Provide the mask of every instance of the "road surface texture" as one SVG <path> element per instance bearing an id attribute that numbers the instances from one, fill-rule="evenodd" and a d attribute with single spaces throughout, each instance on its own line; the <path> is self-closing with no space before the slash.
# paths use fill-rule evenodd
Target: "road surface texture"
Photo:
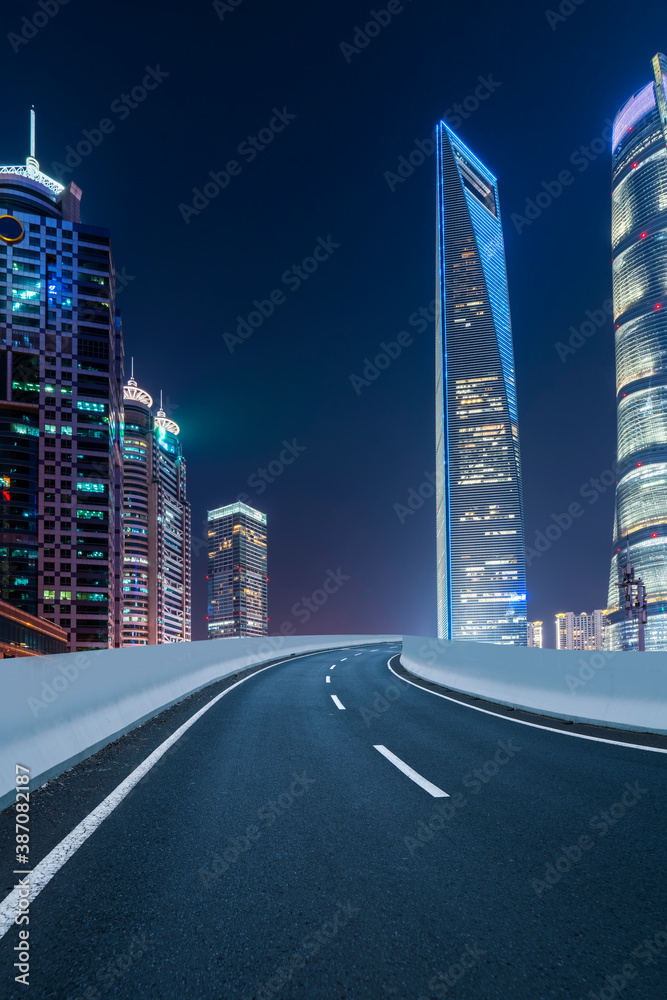
<path id="1" fill-rule="evenodd" d="M 13 809 L 0 816 L 5 919 L 0 947 L 0 997 L 57 998 L 61 1000 L 219 998 L 223 1000 L 407 1000 L 448 997 L 464 1000 L 546 1000 L 552 998 L 664 1000 L 667 977 L 667 856 L 665 840 L 667 741 L 617 731 L 559 725 L 522 713 L 497 714 L 480 700 L 462 704 L 404 679 L 392 644 L 301 656 L 252 674 L 236 686 L 220 683 L 186 700 L 31 794 L 30 870 L 42 888 L 29 905 L 29 989 L 14 981 L 19 927 L 7 921 L 8 894 L 16 884 Z M 190 725 L 112 808 L 107 800 L 159 747 L 215 698 L 219 699 Z"/>

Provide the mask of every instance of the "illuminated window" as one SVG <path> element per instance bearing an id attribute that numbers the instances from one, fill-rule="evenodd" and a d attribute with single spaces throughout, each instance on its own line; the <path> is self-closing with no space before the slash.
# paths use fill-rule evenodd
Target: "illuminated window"
<path id="1" fill-rule="evenodd" d="M 77 491 L 95 493 L 104 493 L 106 489 L 105 485 L 91 482 L 77 482 Z"/>
<path id="2" fill-rule="evenodd" d="M 31 427 L 27 425 L 21 424 L 12 424 L 11 429 L 14 433 L 31 436 L 39 436 L 39 429 L 35 427 Z"/>
<path id="3" fill-rule="evenodd" d="M 105 413 L 105 404 L 101 403 L 97 403 L 78 400 L 77 403 L 77 409 L 86 412 L 96 412 Z"/>

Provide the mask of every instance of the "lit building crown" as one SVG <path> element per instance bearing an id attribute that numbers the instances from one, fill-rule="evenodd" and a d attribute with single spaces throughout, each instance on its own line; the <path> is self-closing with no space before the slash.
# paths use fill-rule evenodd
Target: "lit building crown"
<path id="1" fill-rule="evenodd" d="M 35 113 L 33 108 L 31 111 L 31 125 L 30 154 L 26 159 L 25 165 L 7 166 L 0 167 L 0 174 L 9 174 L 29 179 L 40 184 L 56 194 L 60 194 L 65 190 L 64 186 L 40 171 L 38 162 L 35 156 Z"/>
<path id="2" fill-rule="evenodd" d="M 178 424 L 167 417 L 162 405 L 162 390 L 161 393 L 160 408 L 154 420 L 155 426 L 165 432 L 170 433 L 177 437 L 180 433 L 180 428 Z"/>
<path id="3" fill-rule="evenodd" d="M 61 194 L 64 190 L 64 186 L 59 183 L 40 171 L 38 161 L 31 157 L 28 157 L 25 165 L 9 166 L 4 166 L 0 167 L 0 174 L 10 174 L 26 178 L 35 181 L 56 194 Z"/>
<path id="4" fill-rule="evenodd" d="M 134 377 L 133 364 L 133 359 L 132 357 L 131 368 L 131 376 L 127 383 L 123 388 L 123 392 L 124 400 L 129 401 L 137 402 L 145 406 L 150 409 L 153 405 L 153 398 L 148 392 L 140 388 Z"/>
<path id="5" fill-rule="evenodd" d="M 153 400 L 148 392 L 140 388 L 134 378 L 130 378 L 127 383 L 123 388 L 124 399 L 140 403 L 149 408 L 153 406 Z"/>

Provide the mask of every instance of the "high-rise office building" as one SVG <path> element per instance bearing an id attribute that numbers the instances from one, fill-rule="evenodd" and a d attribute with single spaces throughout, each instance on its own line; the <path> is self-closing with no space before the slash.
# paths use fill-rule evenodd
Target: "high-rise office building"
<path id="1" fill-rule="evenodd" d="M 496 178 L 442 121 L 437 129 L 436 386 L 437 567 L 438 599 L 438 633 L 441 638 L 523 645 L 527 644 L 524 532 L 518 424 L 512 336 L 503 239 Z"/>
<path id="2" fill-rule="evenodd" d="M 73 650 L 115 645 L 120 593 L 119 564 L 114 553 L 120 533 L 120 512 L 117 503 L 122 425 L 122 332 L 114 307 L 114 268 L 108 230 L 80 223 L 81 191 L 73 181 L 65 187 L 42 172 L 35 156 L 33 116 L 30 153 L 24 165 L 0 167 L 0 475 L 3 487 L 0 538 L 0 598 L 30 613 L 49 619 L 69 632 Z"/>
<path id="3" fill-rule="evenodd" d="M 556 637 L 556 649 L 561 650 L 577 650 L 592 651 L 604 649 L 605 627 L 605 613 L 601 610 L 595 610 L 590 614 L 583 612 L 576 614 L 572 612 L 562 613 L 557 613 L 555 617 Z"/>
<path id="4" fill-rule="evenodd" d="M 211 639 L 238 636 L 265 636 L 268 627 L 267 602 L 267 516 L 240 501 L 208 512 L 209 565 L 208 570 L 208 612 L 207 619 L 208 635 Z"/>
<path id="5" fill-rule="evenodd" d="M 606 641 L 609 649 L 637 649 L 637 620 L 628 621 L 620 604 L 619 589 L 628 540 L 631 562 L 646 588 L 649 602 L 645 637 L 647 650 L 667 650 L 667 59 L 660 53 L 653 58 L 653 78 L 626 102 L 615 117 L 612 138 L 612 241 L 618 437 L 616 504 L 608 598 L 610 616 Z"/>
<path id="6" fill-rule="evenodd" d="M 543 622 L 541 621 L 527 622 L 527 646 L 535 648 L 543 648 Z"/>
<path id="7" fill-rule="evenodd" d="M 179 439 L 180 430 L 177 424 L 167 417 L 161 404 L 156 416 L 152 415 L 153 398 L 139 386 L 133 375 L 124 387 L 125 427 L 123 450 L 123 529 L 124 533 L 122 635 L 122 646 L 155 644 L 191 640 L 191 527 L 190 508 L 186 495 L 186 466 Z"/>

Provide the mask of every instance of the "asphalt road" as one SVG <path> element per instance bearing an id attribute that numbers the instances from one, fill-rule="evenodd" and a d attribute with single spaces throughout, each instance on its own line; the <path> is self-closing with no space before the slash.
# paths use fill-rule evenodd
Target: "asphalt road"
<path id="1" fill-rule="evenodd" d="M 30 905 L 30 987 L 13 982 L 18 928 L 13 924 L 0 942 L 0 996 L 64 1000 L 214 998 L 222 1000 L 413 1000 L 451 996 L 466 1000 L 536 1000 L 555 998 L 664 1000 L 667 975 L 667 863 L 664 831 L 667 755 L 530 726 L 450 701 L 408 683 L 388 670 L 389 647 L 353 649 L 303 657 L 268 668 L 233 688 L 203 714 L 70 856 Z M 36 865 L 154 749 L 210 699 L 204 691 L 33 794 L 32 865 Z M 3 813 L 3 876 L 11 889 L 16 865 L 7 849 L 12 813 Z M 601 730 L 606 739 L 626 740 L 625 734 Z"/>

